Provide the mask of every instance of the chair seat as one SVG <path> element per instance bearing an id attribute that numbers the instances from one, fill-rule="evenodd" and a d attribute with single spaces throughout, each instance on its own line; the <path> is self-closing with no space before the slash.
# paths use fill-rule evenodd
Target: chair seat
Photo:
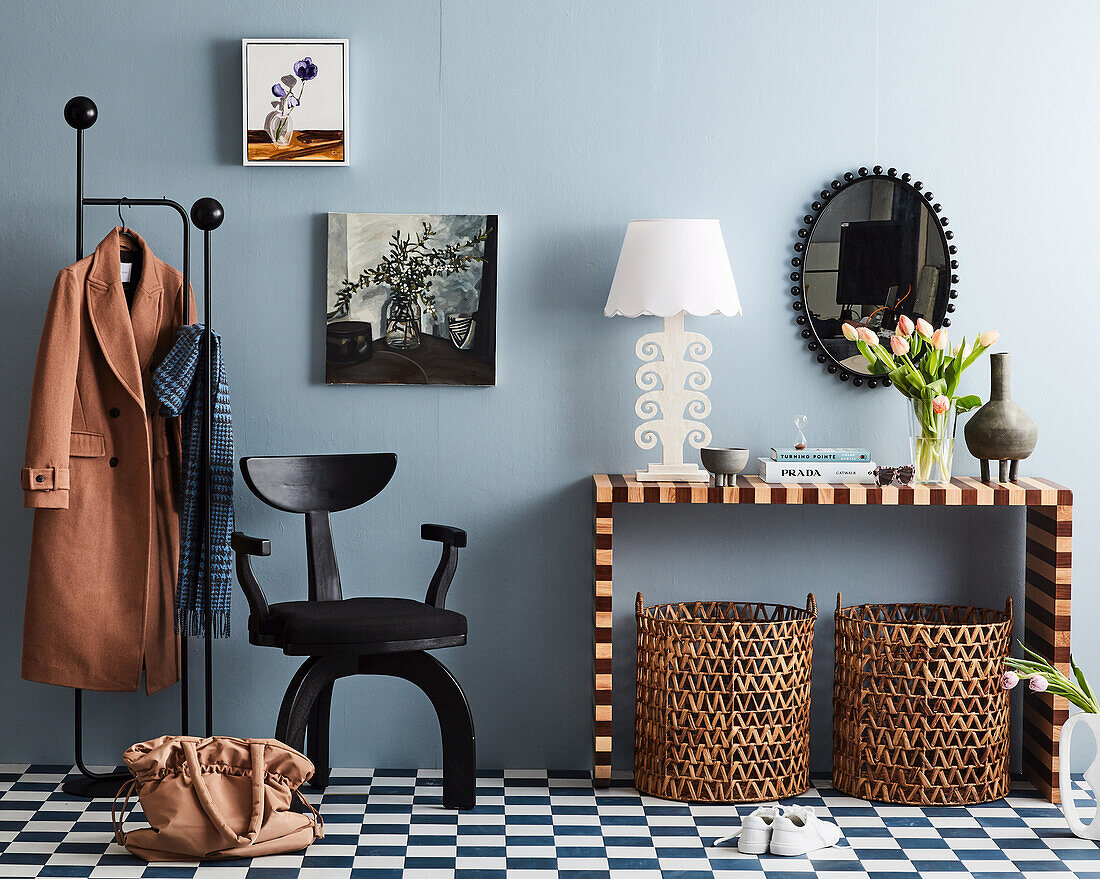
<path id="1" fill-rule="evenodd" d="M 383 653 L 461 645 L 466 642 L 467 620 L 462 614 L 405 598 L 359 597 L 335 601 L 297 601 L 272 604 L 267 618 L 257 632 L 250 621 L 250 630 L 258 643 L 282 647 L 287 654 L 308 655 L 327 652 Z"/>

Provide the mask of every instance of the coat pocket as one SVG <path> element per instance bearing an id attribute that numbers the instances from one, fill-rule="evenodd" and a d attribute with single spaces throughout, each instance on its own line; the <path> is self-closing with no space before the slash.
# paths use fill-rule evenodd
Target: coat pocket
<path id="1" fill-rule="evenodd" d="M 105 455 L 105 440 L 103 434 L 81 431 L 71 431 L 70 442 L 70 457 L 99 457 Z"/>

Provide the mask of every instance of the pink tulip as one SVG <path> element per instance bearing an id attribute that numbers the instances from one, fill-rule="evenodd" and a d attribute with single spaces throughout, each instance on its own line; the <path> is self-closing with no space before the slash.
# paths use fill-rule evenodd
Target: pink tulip
<path id="1" fill-rule="evenodd" d="M 947 331 L 941 328 L 933 333 L 931 340 L 932 347 L 937 350 L 942 351 L 946 350 L 949 342 Z"/>
<path id="2" fill-rule="evenodd" d="M 1008 690 L 1014 689 L 1019 683 L 1019 676 L 1014 672 L 1010 670 L 1003 673 L 1001 680 L 1001 685 L 1003 689 Z"/>
<path id="3" fill-rule="evenodd" d="M 1046 678 L 1040 674 L 1035 674 L 1031 676 L 1029 683 L 1029 688 L 1035 692 L 1045 692 L 1048 688 L 1048 682 Z"/>
<path id="4" fill-rule="evenodd" d="M 898 334 L 905 338 L 909 337 L 914 332 L 914 322 L 906 315 L 902 315 L 899 317 L 897 329 Z"/>
<path id="5" fill-rule="evenodd" d="M 842 326 L 843 337 L 849 341 L 856 341 L 858 337 L 857 329 L 849 323 L 845 322 Z"/>
<path id="6" fill-rule="evenodd" d="M 942 414 L 947 411 L 950 405 L 950 401 L 949 398 L 943 395 L 939 395 L 933 398 L 932 403 L 933 411 L 937 414 Z"/>
<path id="7" fill-rule="evenodd" d="M 979 336 L 978 343 L 981 346 L 986 348 L 992 346 L 999 338 L 999 333 L 994 330 L 990 330 L 983 333 Z"/>
<path id="8" fill-rule="evenodd" d="M 877 334 L 873 331 L 866 327 L 860 326 L 857 331 L 858 338 L 869 345 L 875 345 L 880 344 L 880 340 Z"/>
<path id="9" fill-rule="evenodd" d="M 910 348 L 908 341 L 897 334 L 890 337 L 890 345 L 891 349 L 895 355 L 900 356 L 907 354 Z"/>
<path id="10" fill-rule="evenodd" d="M 927 339 L 930 339 L 933 334 L 933 329 L 930 323 L 923 318 L 919 318 L 916 322 L 915 327 L 918 334 Z"/>

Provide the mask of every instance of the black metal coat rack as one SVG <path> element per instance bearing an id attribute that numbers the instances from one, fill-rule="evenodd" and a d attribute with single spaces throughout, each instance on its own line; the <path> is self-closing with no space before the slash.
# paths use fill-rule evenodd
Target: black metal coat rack
<path id="1" fill-rule="evenodd" d="M 181 204 L 166 198 L 90 198 L 84 196 L 84 131 L 95 124 L 99 113 L 95 104 L 89 97 L 77 96 L 68 101 L 64 110 L 65 121 L 76 131 L 76 240 L 77 261 L 84 257 L 83 212 L 85 206 L 161 206 L 175 210 L 183 220 L 182 308 L 181 323 L 190 323 L 190 226 L 187 212 Z M 213 349 L 211 343 L 211 281 L 210 232 L 219 227 L 225 217 L 222 205 L 215 199 L 206 197 L 195 200 L 190 212 L 190 221 L 203 232 L 204 258 L 203 312 L 205 326 L 204 345 L 207 392 L 211 395 L 206 405 L 200 445 L 201 457 L 205 463 L 204 478 L 205 541 L 208 548 L 211 542 L 211 509 L 206 500 L 211 496 L 210 439 L 212 435 L 213 403 L 217 392 L 213 363 Z M 82 689 L 75 691 L 75 763 L 82 776 L 63 783 L 63 790 L 69 794 L 86 797 L 113 797 L 121 786 L 130 778 L 129 773 L 98 773 L 88 769 L 83 756 L 83 730 Z M 206 592 L 207 621 L 204 649 L 205 683 L 205 736 L 212 736 L 212 634 L 209 616 L 211 579 L 209 567 L 210 555 L 207 551 L 202 569 Z M 188 646 L 186 636 L 181 635 L 180 658 L 181 734 L 188 734 Z"/>

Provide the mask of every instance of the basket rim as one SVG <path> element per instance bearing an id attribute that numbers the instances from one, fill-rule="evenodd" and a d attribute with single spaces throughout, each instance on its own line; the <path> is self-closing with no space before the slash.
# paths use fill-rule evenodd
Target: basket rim
<path id="1" fill-rule="evenodd" d="M 714 600 L 704 600 L 700 600 L 663 603 L 643 606 L 639 612 L 642 616 L 659 618 L 652 612 L 667 608 L 691 607 L 700 604 L 711 605 L 772 608 L 788 610 L 800 614 L 801 618 L 766 620 L 701 618 L 677 620 L 661 620 L 669 622 L 700 623 L 731 623 L 778 624 L 796 622 L 817 618 L 817 613 L 804 607 L 793 605 L 771 602 Z"/>
<path id="2" fill-rule="evenodd" d="M 919 602 L 869 602 L 837 608 L 835 612 L 836 618 L 871 625 L 896 626 L 914 626 L 964 628 L 989 627 L 1013 622 L 1013 614 L 1007 610 L 971 605 Z M 879 620 L 863 619 L 850 612 L 870 608 L 933 608 L 947 610 L 979 611 L 999 618 L 986 622 L 951 622 L 928 620 Z"/>

